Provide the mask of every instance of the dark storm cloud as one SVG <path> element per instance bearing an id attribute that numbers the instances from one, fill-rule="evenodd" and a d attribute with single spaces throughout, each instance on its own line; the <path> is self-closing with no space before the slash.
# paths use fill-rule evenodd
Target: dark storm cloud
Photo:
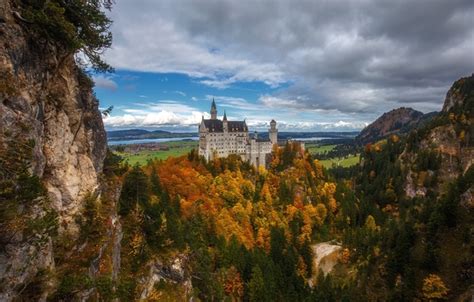
<path id="1" fill-rule="evenodd" d="M 181 72 L 196 77 L 202 77 L 202 83 L 223 89 L 239 81 L 261 81 L 275 87 L 285 82 L 293 84 L 270 97 L 262 96 L 260 103 L 270 106 L 290 106 L 304 110 L 337 110 L 348 113 L 378 113 L 399 106 L 410 106 L 426 111 L 440 108 L 446 91 L 453 81 L 474 71 L 474 0 L 406 1 L 220 1 L 151 1 L 119 1 L 111 16 L 115 22 L 113 29 L 115 35 L 114 48 L 106 55 L 111 63 L 119 68 L 164 72 Z"/>

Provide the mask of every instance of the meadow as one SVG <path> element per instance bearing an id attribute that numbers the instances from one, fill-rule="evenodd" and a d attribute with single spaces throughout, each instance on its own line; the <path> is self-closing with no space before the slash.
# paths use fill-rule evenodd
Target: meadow
<path id="1" fill-rule="evenodd" d="M 328 145 L 321 145 L 317 143 L 306 143 L 305 145 L 305 149 L 312 154 L 318 154 L 325 153 L 331 151 L 337 146 L 336 144 Z"/>
<path id="2" fill-rule="evenodd" d="M 169 150 L 142 150 L 135 152 L 123 152 L 115 151 L 115 153 L 123 157 L 124 161 L 133 166 L 134 164 L 142 165 L 146 164 L 150 160 L 164 160 L 170 157 L 177 157 L 189 153 L 192 149 L 197 147 L 198 142 L 194 141 L 174 141 L 172 142 L 167 142 L 163 144 L 169 148 Z"/>
<path id="3" fill-rule="evenodd" d="M 330 168 L 334 166 L 349 167 L 355 165 L 359 163 L 359 154 L 351 154 L 341 157 L 336 157 L 325 159 L 320 160 L 321 164 L 326 168 Z M 318 158 L 318 155 L 324 154 L 334 150 L 338 144 L 325 145 L 323 144 L 310 142 L 306 144 L 306 150 L 313 154 L 315 158 Z"/>
<path id="4" fill-rule="evenodd" d="M 334 166 L 334 165 L 344 167 L 348 167 L 353 166 L 359 163 L 359 154 L 355 155 L 354 155 L 346 157 L 340 157 L 323 160 L 320 161 L 322 165 L 326 168 L 330 168 Z"/>

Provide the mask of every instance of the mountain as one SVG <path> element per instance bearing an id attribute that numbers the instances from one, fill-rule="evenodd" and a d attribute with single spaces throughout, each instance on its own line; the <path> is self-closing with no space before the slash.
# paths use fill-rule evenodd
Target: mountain
<path id="1" fill-rule="evenodd" d="M 411 218 L 414 224 L 422 227 L 414 231 L 415 239 L 412 251 L 423 251 L 418 255 L 413 255 L 411 267 L 416 267 L 415 263 L 421 260 L 417 274 L 428 273 L 435 274 L 440 277 L 449 289 L 449 300 L 468 301 L 474 297 L 474 258 L 473 254 L 474 244 L 472 229 L 474 221 L 474 80 L 474 74 L 455 81 L 447 93 L 442 111 L 429 122 L 411 132 L 407 137 L 406 145 L 398 158 L 403 175 L 403 186 L 404 200 L 410 204 Z"/>
<path id="2" fill-rule="evenodd" d="M 365 270 L 371 272 L 365 281 L 364 289 L 371 300 L 377 301 L 398 300 L 396 301 L 430 300 L 436 297 L 451 301 L 469 301 L 474 294 L 473 282 L 474 244 L 472 229 L 474 222 L 474 168 L 473 164 L 474 152 L 474 75 L 457 80 L 448 91 L 442 111 L 428 122 L 411 130 L 402 141 L 396 136 L 381 140 L 378 144 L 367 144 L 361 155 L 361 161 L 355 172 L 355 192 L 365 207 L 364 211 L 374 217 L 381 230 L 377 239 L 373 240 L 373 248 L 382 249 L 374 254 L 367 245 L 359 242 L 361 238 L 355 237 L 353 251 L 366 248 L 368 252 L 359 254 L 360 259 L 371 259 L 372 263 Z"/>
<path id="3" fill-rule="evenodd" d="M 435 112 L 424 114 L 411 108 L 400 107 L 402 108 L 395 109 L 385 113 L 372 123 L 362 130 L 355 140 L 362 145 L 369 143 L 373 143 L 383 138 L 385 138 L 393 134 L 406 134 L 411 130 L 425 123 L 438 114 Z"/>

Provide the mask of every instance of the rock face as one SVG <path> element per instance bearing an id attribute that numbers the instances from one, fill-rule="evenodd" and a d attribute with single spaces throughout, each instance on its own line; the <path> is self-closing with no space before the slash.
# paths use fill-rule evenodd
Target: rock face
<path id="1" fill-rule="evenodd" d="M 313 262 L 313 269 L 314 273 L 312 279 L 308 281 L 310 286 L 314 285 L 318 277 L 319 271 L 322 271 L 324 275 L 328 274 L 333 270 L 334 266 L 338 263 L 339 253 L 342 248 L 341 246 L 332 242 L 322 242 L 311 246 L 314 255 Z"/>
<path id="2" fill-rule="evenodd" d="M 32 169 L 35 174 L 41 177 L 56 208 L 64 219 L 77 211 L 78 201 L 86 192 L 93 191 L 97 186 L 97 175 L 101 170 L 106 151 L 106 136 L 97 101 L 93 95 L 89 81 L 76 66 L 73 55 L 65 54 L 58 48 L 45 42 L 44 49 L 33 48 L 26 32 L 7 11 L 7 15 L 3 17 L 8 22 L 0 23 L 0 72 L 2 80 L 0 95 L 0 129 L 12 132 L 26 132 L 35 142 L 35 158 Z M 25 124 L 29 127 L 28 131 L 24 131 Z"/>
<path id="3" fill-rule="evenodd" d="M 432 150 L 440 155 L 440 164 L 437 175 L 437 186 L 439 190 L 443 189 L 444 185 L 454 180 L 468 170 L 474 162 L 474 78 L 474 74 L 469 77 L 462 78 L 455 82 L 447 93 L 442 112 L 439 116 L 433 119 L 435 125 L 418 136 L 416 144 L 419 150 Z M 425 177 L 420 177 L 420 171 L 416 172 L 411 168 L 416 166 L 415 162 L 417 158 L 416 154 L 407 148 L 401 156 L 402 161 L 408 169 L 405 191 L 408 197 L 424 196 L 426 192 L 424 185 L 415 179 L 422 179 Z M 426 172 L 429 176 L 434 172 L 429 170 Z M 471 203 L 467 202 L 464 204 L 468 205 Z"/>
<path id="4" fill-rule="evenodd" d="M 188 300 L 192 290 L 192 285 L 190 275 L 187 268 L 187 264 L 189 260 L 187 255 L 183 254 L 179 254 L 167 264 L 163 264 L 160 260 L 152 261 L 148 266 L 148 274 L 143 277 L 140 281 L 141 287 L 140 300 L 146 300 L 154 290 L 154 286 L 161 281 L 168 283 L 176 284 L 178 286 L 183 290 L 181 300 Z"/>
<path id="5" fill-rule="evenodd" d="M 75 232 L 74 216 L 81 208 L 81 200 L 89 192 L 94 192 L 99 186 L 98 177 L 102 170 L 103 161 L 106 153 L 106 135 L 97 101 L 93 94 L 91 82 L 76 65 L 74 56 L 49 42 L 34 41 L 25 23 L 15 12 L 8 1 L 0 0 L 0 144 L 6 144 L 9 138 L 14 137 L 34 141 L 33 158 L 31 162 L 30 172 L 38 176 L 46 188 L 50 206 L 58 213 L 60 231 Z M 0 301 L 12 299 L 10 294 L 26 279 L 34 275 L 39 268 L 53 266 L 51 244 L 31 245 L 27 242 L 19 240 L 17 244 L 9 246 L 0 252 L 0 279 L 3 285 L 0 289 Z"/>
<path id="6" fill-rule="evenodd" d="M 442 111 L 444 112 L 448 112 L 453 109 L 457 106 L 462 107 L 468 105 L 468 99 L 471 98 L 470 103 L 472 106 L 472 100 L 474 88 L 474 84 L 473 77 L 474 79 L 474 74 L 470 75 L 472 76 L 462 78 L 455 82 L 451 88 L 448 92 L 446 96 Z"/>
<path id="7" fill-rule="evenodd" d="M 408 132 L 415 127 L 424 122 L 432 118 L 437 113 L 431 113 L 424 115 L 423 113 L 410 108 L 400 107 L 402 108 L 395 109 L 389 112 L 385 113 L 374 122 L 362 130 L 360 134 L 356 137 L 356 141 L 361 144 L 372 143 L 393 134 L 403 134 Z"/>

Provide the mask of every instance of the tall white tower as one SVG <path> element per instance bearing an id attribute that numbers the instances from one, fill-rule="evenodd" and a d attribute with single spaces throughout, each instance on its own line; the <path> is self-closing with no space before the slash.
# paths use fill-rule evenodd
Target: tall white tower
<path id="1" fill-rule="evenodd" d="M 271 123 L 270 121 L 269 138 L 272 144 L 277 144 L 278 140 L 278 129 L 276 127 L 276 121 L 272 119 Z"/>

